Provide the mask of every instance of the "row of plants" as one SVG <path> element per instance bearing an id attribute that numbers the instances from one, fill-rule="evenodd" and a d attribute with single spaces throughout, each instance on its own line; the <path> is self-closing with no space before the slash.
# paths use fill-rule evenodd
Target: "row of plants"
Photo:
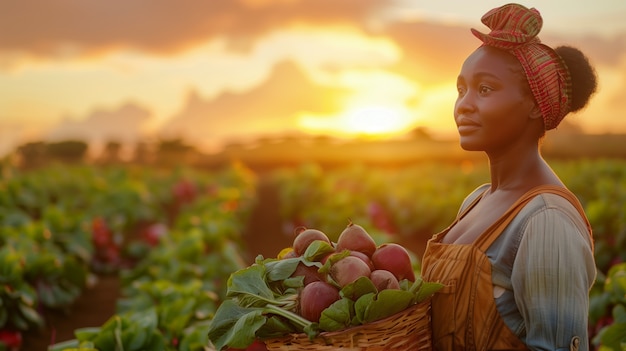
<path id="1" fill-rule="evenodd" d="M 368 223 L 380 233 L 410 237 L 444 227 L 456 213 L 459 204 L 466 195 L 468 190 L 485 181 L 487 175 L 470 164 L 466 164 L 460 167 L 456 164 L 423 163 L 412 168 L 394 169 L 372 169 L 360 164 L 349 165 L 345 168 L 325 171 L 317 164 L 305 164 L 297 168 L 277 170 L 273 175 L 273 179 L 279 189 L 281 215 L 284 221 L 285 231 L 290 232 L 295 227 L 302 225 L 310 227 L 337 228 L 345 225 L 347 217 L 358 223 Z"/>
<path id="2" fill-rule="evenodd" d="M 240 266 L 241 226 L 254 201 L 254 175 L 242 166 L 234 166 L 216 173 L 198 172 L 183 168 L 165 171 L 153 169 L 125 167 L 101 168 L 85 166 L 57 166 L 26 172 L 4 167 L 0 191 L 0 349 L 20 350 L 23 332 L 45 327 L 45 316 L 48 310 L 68 310 L 74 301 L 102 274 L 120 274 L 124 282 L 123 300 L 119 302 L 118 314 L 98 331 L 90 330 L 77 331 L 77 339 L 90 335 L 100 339 L 111 328 L 122 331 L 145 349 L 149 339 L 146 335 L 154 334 L 168 344 L 176 345 L 183 335 L 181 330 L 208 318 L 219 298 L 220 284 L 234 268 Z M 180 311 L 191 312 L 187 319 L 181 320 Z M 156 323 L 149 318 L 156 314 Z M 106 344 L 100 349 L 109 349 Z"/>
<path id="3" fill-rule="evenodd" d="M 213 314 L 224 298 L 226 281 L 231 273 L 245 266 L 241 256 L 244 251 L 241 233 L 257 200 L 255 196 L 256 176 L 243 166 L 235 165 L 219 172 L 202 172 L 184 168 L 165 171 L 143 168 L 52 167 L 24 173 L 5 166 L 0 186 L 0 335 L 10 341 L 26 330 L 43 327 L 45 310 L 68 308 L 98 274 L 109 273 L 121 274 L 123 290 L 115 315 L 101 327 L 77 329 L 74 340 L 54 345 L 53 350 L 91 349 L 158 350 L 207 350 L 207 334 Z M 377 241 L 424 240 L 447 225 L 454 217 L 463 198 L 478 185 L 489 180 L 484 166 L 471 164 L 442 164 L 426 163 L 403 169 L 374 169 L 359 165 L 326 171 L 315 163 L 269 173 L 279 192 L 279 208 L 287 234 L 302 226 L 324 230 L 334 242 L 338 239 L 334 229 L 345 227 L 348 221 L 362 224 Z M 626 162 L 614 160 L 553 162 L 554 168 L 571 190 L 579 196 L 594 229 L 598 279 L 591 292 L 590 333 L 598 349 L 619 349 L 620 342 L 626 341 L 626 273 L 625 254 L 621 249 L 626 243 Z"/>
<path id="4" fill-rule="evenodd" d="M 416 165 L 412 168 L 380 170 L 357 165 L 335 170 L 324 170 L 316 164 L 307 164 L 295 169 L 284 169 L 274 174 L 274 180 L 280 192 L 281 215 L 287 232 L 301 225 L 325 230 L 338 227 L 350 217 L 355 221 L 387 235 L 395 236 L 396 240 L 425 240 L 446 227 L 453 220 L 464 197 L 479 185 L 489 181 L 488 168 L 473 164 L 441 164 L 428 163 Z M 597 280 L 591 291 L 589 333 L 595 347 L 599 349 L 620 349 L 620 343 L 626 343 L 626 263 L 626 253 L 623 249 L 626 245 L 626 160 L 578 160 L 570 161 L 552 162 L 553 167 L 563 181 L 580 199 L 594 230 L 595 254 L 598 273 Z"/>

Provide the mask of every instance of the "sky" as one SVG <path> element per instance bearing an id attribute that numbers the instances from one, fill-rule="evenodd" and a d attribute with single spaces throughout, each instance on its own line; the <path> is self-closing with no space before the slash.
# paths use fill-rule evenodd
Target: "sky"
<path id="1" fill-rule="evenodd" d="M 98 147 L 111 140 L 127 144 L 151 138 L 182 138 L 204 150 L 218 150 L 222 143 L 284 133 L 305 133 L 343 137 L 359 135 L 396 136 L 421 127 L 438 136 L 455 136 L 452 108 L 456 94 L 455 80 L 463 60 L 480 44 L 468 29 L 486 30 L 479 17 L 492 8 L 505 4 L 501 1 L 343 0 L 137 0 L 131 1 L 35 0 L 3 2 L 0 13 L 0 156 L 29 141 L 88 140 Z M 539 38 L 548 45 L 573 45 L 584 51 L 595 66 L 599 79 L 599 91 L 586 109 L 566 119 L 589 133 L 626 133 L 626 54 L 626 1 L 620 0 L 519 1 L 540 11 L 545 22 Z"/>

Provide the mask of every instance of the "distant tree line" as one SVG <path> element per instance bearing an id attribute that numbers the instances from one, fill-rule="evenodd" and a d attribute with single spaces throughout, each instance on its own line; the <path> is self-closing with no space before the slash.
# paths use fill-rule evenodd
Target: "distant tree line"
<path id="1" fill-rule="evenodd" d="M 52 163 L 84 163 L 106 165 L 128 163 L 161 167 L 168 167 L 182 165 L 203 168 L 219 168 L 234 161 L 241 162 L 253 168 L 263 169 L 305 162 L 314 162 L 333 165 L 357 162 L 371 162 L 389 164 L 401 164 L 430 159 L 442 161 L 457 161 L 475 155 L 466 152 L 462 152 L 456 140 L 441 140 L 432 137 L 428 130 L 420 126 L 408 132 L 403 139 L 391 140 L 373 140 L 363 139 L 343 140 L 325 135 L 292 134 L 268 136 L 260 136 L 256 139 L 243 142 L 232 141 L 226 144 L 219 153 L 207 154 L 200 151 L 194 146 L 181 138 L 151 140 L 143 140 L 133 145 L 124 145 L 117 141 L 110 141 L 97 150 L 97 156 L 86 141 L 78 140 L 68 140 L 52 142 L 39 141 L 26 143 L 17 147 L 10 158 L 22 168 L 33 168 L 48 165 Z M 557 132 L 548 136 L 542 146 L 542 153 L 549 158 L 626 158 L 626 134 L 607 134 L 599 135 L 585 134 L 574 125 L 566 125 Z M 7 160 L 0 159 L 0 171 Z"/>
<path id="2" fill-rule="evenodd" d="M 26 168 L 34 168 L 48 165 L 52 163 L 91 163 L 106 164 L 129 163 L 170 165 L 183 163 L 200 154 L 196 149 L 181 139 L 164 139 L 153 143 L 145 142 L 140 142 L 135 145 L 131 157 L 122 157 L 123 145 L 118 141 L 108 141 L 99 155 L 90 155 L 90 145 L 82 140 L 67 140 L 51 142 L 38 141 L 26 143 L 18 146 L 14 153 L 20 166 Z"/>
<path id="3" fill-rule="evenodd" d="M 82 161 L 88 149 L 88 144 L 82 141 L 68 140 L 67 141 L 53 142 L 49 143 L 41 141 L 31 142 L 21 145 L 17 149 L 17 153 L 24 165 L 30 167 L 42 165 L 51 160 L 56 160 L 64 162 L 69 162 L 73 163 Z"/>

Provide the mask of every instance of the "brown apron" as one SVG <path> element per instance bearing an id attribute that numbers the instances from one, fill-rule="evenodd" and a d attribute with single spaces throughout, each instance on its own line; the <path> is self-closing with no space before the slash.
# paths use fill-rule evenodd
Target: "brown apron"
<path id="1" fill-rule="evenodd" d="M 533 188 L 519 199 L 493 224 L 470 245 L 445 244 L 441 243 L 443 236 L 479 201 L 480 196 L 466 208 L 450 226 L 429 240 L 422 263 L 422 276 L 425 281 L 436 281 L 446 284 L 432 299 L 432 315 L 433 345 L 436 350 L 528 350 L 526 346 L 506 325 L 500 316 L 493 295 L 491 264 L 485 252 L 522 208 L 534 197 L 541 193 L 551 193 L 563 196 L 571 202 L 586 220 L 583 209 L 577 198 L 565 188 L 549 185 Z M 591 228 L 587 220 L 588 231 L 591 233 Z"/>

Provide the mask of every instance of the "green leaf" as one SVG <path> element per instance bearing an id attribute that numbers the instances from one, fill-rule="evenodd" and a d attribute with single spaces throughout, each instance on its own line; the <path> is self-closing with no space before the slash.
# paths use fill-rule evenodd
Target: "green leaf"
<path id="1" fill-rule="evenodd" d="M 315 240 L 308 246 L 303 255 L 304 258 L 309 261 L 317 261 L 321 259 L 331 253 L 335 251 L 334 247 L 329 243 L 325 241 L 321 240 Z"/>
<path id="2" fill-rule="evenodd" d="M 193 308 L 195 304 L 195 299 L 191 298 L 181 299 L 158 307 L 161 309 L 160 318 L 160 325 L 175 335 L 181 333 L 192 317 L 194 313 Z"/>
<path id="3" fill-rule="evenodd" d="M 440 283 L 434 282 L 429 282 L 423 281 L 417 293 L 415 303 L 419 303 L 425 300 L 434 294 L 442 288 L 444 287 L 444 285 Z"/>
<path id="4" fill-rule="evenodd" d="M 60 350 L 63 351 L 101 351 L 97 349 L 92 347 L 85 347 L 81 345 L 79 345 L 75 348 L 64 348 Z M 49 349 L 48 351 L 50 351 Z"/>
<path id="5" fill-rule="evenodd" d="M 266 262 L 265 265 L 267 273 L 267 281 L 280 281 L 289 278 L 295 271 L 298 265 L 301 261 L 301 258 L 297 257 L 295 258 L 290 258 L 279 260 L 275 260 Z"/>
<path id="6" fill-rule="evenodd" d="M 75 340 L 70 340 L 54 344 L 49 347 L 48 347 L 47 351 L 65 351 L 78 350 L 79 345 L 80 345 L 79 341 L 74 339 Z"/>
<path id="7" fill-rule="evenodd" d="M 120 335 L 121 343 L 126 351 L 141 350 L 145 350 L 147 345 L 151 343 L 150 339 L 157 330 L 158 320 L 156 309 L 157 308 L 153 307 L 148 309 L 128 314 L 121 317 L 118 330 L 121 334 Z"/>
<path id="8" fill-rule="evenodd" d="M 63 268 L 63 274 L 64 278 L 68 280 L 72 285 L 82 289 L 86 284 L 88 272 L 88 269 L 86 265 L 77 261 L 77 260 L 73 258 L 67 260 Z"/>
<path id="9" fill-rule="evenodd" d="M 157 308 L 153 306 L 153 307 L 143 310 L 139 312 L 135 312 L 130 315 L 129 318 L 133 323 L 135 323 L 142 328 L 146 329 L 157 330 L 159 320 L 157 314 Z"/>
<path id="10" fill-rule="evenodd" d="M 263 310 L 256 308 L 246 308 L 239 306 L 232 300 L 226 300 L 220 306 L 210 326 L 208 334 L 209 339 L 217 349 L 215 350 L 220 350 L 225 346 L 244 349 L 254 341 L 256 332 L 266 321 L 266 317 L 262 314 Z"/>
<path id="11" fill-rule="evenodd" d="M 603 293 L 590 296 L 590 300 L 589 315 L 590 320 L 595 322 L 604 315 L 608 308 L 611 304 L 611 298 L 610 294 L 606 293 Z"/>
<path id="12" fill-rule="evenodd" d="M 295 326 L 300 330 L 311 326 L 312 322 L 309 321 L 300 315 L 287 309 L 271 304 L 268 304 L 263 310 L 263 314 L 266 315 L 272 314 L 277 315 L 283 317 L 287 319 Z"/>
<path id="13" fill-rule="evenodd" d="M 118 350 L 117 345 L 114 333 L 112 332 L 108 332 L 110 333 L 104 333 L 97 335 L 97 336 L 93 341 L 96 347 L 97 348 L 101 350 Z"/>
<path id="14" fill-rule="evenodd" d="M 299 330 L 296 330 L 286 319 L 275 315 L 271 315 L 273 316 L 268 316 L 266 323 L 257 331 L 256 336 L 259 338 L 265 338 L 280 337 L 286 335 L 290 333 L 299 332 Z"/>
<path id="15" fill-rule="evenodd" d="M 351 326 L 354 315 L 354 301 L 345 297 L 330 305 L 330 306 L 322 311 L 319 323 L 319 328 L 325 331 L 335 331 L 344 329 Z"/>
<path id="16" fill-rule="evenodd" d="M 122 321 L 121 317 L 117 315 L 113 315 L 107 322 L 105 322 L 102 326 L 98 334 L 94 335 L 92 340 L 96 348 L 103 350 L 115 350 L 119 346 L 116 334 L 119 334 L 120 332 Z"/>
<path id="17" fill-rule="evenodd" d="M 304 286 L 304 276 L 297 276 L 295 277 L 287 278 L 282 281 L 283 286 L 286 288 L 300 288 Z"/>
<path id="18" fill-rule="evenodd" d="M 249 295 L 264 299 L 271 300 L 274 298 L 274 294 L 268 286 L 263 278 L 265 275 L 265 267 L 262 265 L 255 264 L 231 274 L 228 280 L 227 287 L 227 297 L 233 297 L 241 295 Z"/>
<path id="19" fill-rule="evenodd" d="M 34 309 L 28 306 L 23 304 L 19 304 L 19 308 L 26 321 L 33 325 L 39 326 L 43 326 L 44 322 L 43 319 L 39 313 Z"/>
<path id="20" fill-rule="evenodd" d="M 613 309 L 612 313 L 614 320 L 615 323 L 626 323 L 626 307 L 623 305 L 616 305 Z"/>
<path id="21" fill-rule="evenodd" d="M 70 305 L 77 297 L 80 293 L 80 289 L 75 286 L 67 286 L 66 289 L 60 286 L 58 282 L 52 283 L 46 283 L 42 282 L 38 284 L 38 289 L 40 293 L 41 300 L 43 304 L 49 307 L 62 307 Z"/>
<path id="22" fill-rule="evenodd" d="M 358 300 L 358 298 L 366 294 L 371 293 L 378 293 L 377 289 L 369 277 L 363 276 L 357 279 L 353 282 L 344 286 L 340 292 L 340 296 L 348 298 L 354 301 Z"/>
<path id="23" fill-rule="evenodd" d="M 102 328 L 98 327 L 84 327 L 86 328 L 75 329 L 74 334 L 79 341 L 90 341 L 94 340 L 96 336 L 100 333 Z"/>
<path id="24" fill-rule="evenodd" d="M 125 351 L 135 351 L 143 349 L 145 346 L 148 331 L 135 325 L 129 328 L 127 328 L 121 331 L 121 337 L 122 343 Z"/>
<path id="25" fill-rule="evenodd" d="M 178 351 L 191 351 L 206 350 L 209 343 L 208 337 L 207 335 L 209 327 L 210 322 L 205 320 L 197 323 L 195 323 L 186 328 L 178 346 Z"/>
<path id="26" fill-rule="evenodd" d="M 195 319 L 200 320 L 205 320 L 211 318 L 214 313 L 216 309 L 215 302 L 211 300 L 212 301 L 208 301 L 204 300 L 206 301 L 199 302 L 196 306 L 193 314 Z"/>
<path id="27" fill-rule="evenodd" d="M 605 291 L 609 292 L 616 300 L 621 302 L 626 303 L 626 263 L 621 263 L 611 267 L 608 273 L 608 277 L 605 283 Z"/>
<path id="28" fill-rule="evenodd" d="M 410 306 L 415 296 L 411 292 L 398 289 L 386 289 L 381 291 L 376 295 L 367 298 L 363 301 L 368 303 L 362 315 L 361 322 L 367 323 L 379 320 L 390 316 L 404 310 Z M 363 303 L 359 304 L 360 298 L 355 304 L 355 310 L 358 303 L 360 308 L 363 308 Z"/>
<path id="29" fill-rule="evenodd" d="M 83 351 L 93 351 L 93 350 L 97 351 L 97 349 L 95 349 L 95 345 L 91 342 L 80 342 L 79 347 L 80 350 L 86 349 Z"/>
<path id="30" fill-rule="evenodd" d="M 623 349 L 622 345 L 626 343 L 626 323 L 613 323 L 604 329 L 601 336 L 601 341 L 603 346 L 609 348 L 613 350 L 619 350 Z"/>
<path id="31" fill-rule="evenodd" d="M 361 324 L 365 323 L 367 312 L 368 307 L 374 300 L 376 293 L 368 293 L 363 295 L 355 301 L 354 307 L 355 311 L 355 316 L 357 324 Z"/>
<path id="32" fill-rule="evenodd" d="M 146 350 L 157 351 L 165 351 L 166 349 L 166 342 L 162 334 L 156 330 L 154 330 L 151 335 L 149 341 L 149 342 L 144 349 Z"/>

